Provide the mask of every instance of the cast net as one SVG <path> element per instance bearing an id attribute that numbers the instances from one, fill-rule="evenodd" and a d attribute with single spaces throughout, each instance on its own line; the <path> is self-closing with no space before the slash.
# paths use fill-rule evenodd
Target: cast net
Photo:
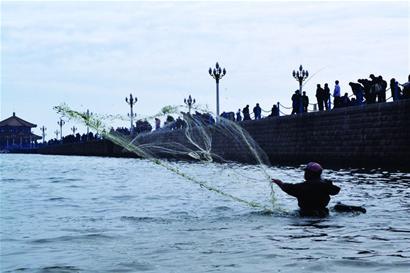
<path id="1" fill-rule="evenodd" d="M 238 123 L 229 119 L 220 117 L 215 121 L 210 113 L 205 110 L 196 111 L 193 115 L 179 111 L 181 106 L 165 106 L 158 114 L 145 118 L 146 121 L 152 121 L 156 118 L 175 115 L 180 115 L 177 119 L 169 122 L 160 129 L 131 135 L 122 133 L 113 129 L 110 125 L 116 120 L 125 118 L 120 116 L 102 115 L 88 115 L 84 112 L 74 110 L 65 104 L 55 107 L 56 111 L 63 116 L 92 128 L 102 138 L 108 140 L 121 147 L 127 152 L 133 153 L 139 157 L 146 159 L 203 188 L 251 207 L 271 212 L 275 202 L 273 189 L 270 180 L 269 169 L 270 163 L 266 154 L 244 128 Z M 237 163 L 237 162 L 248 163 L 247 165 Z"/>

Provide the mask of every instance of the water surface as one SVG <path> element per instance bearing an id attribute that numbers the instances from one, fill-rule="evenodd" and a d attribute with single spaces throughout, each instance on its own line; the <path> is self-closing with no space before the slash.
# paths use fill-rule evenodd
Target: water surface
<path id="1" fill-rule="evenodd" d="M 145 160 L 89 157 L 78 157 L 0 154 L 1 188 L 1 211 L 0 272 L 252 272 L 407 272 L 410 267 L 410 190 L 410 177 L 408 173 L 377 170 L 352 170 L 326 171 L 324 175 L 343 189 L 331 202 L 332 206 L 338 201 L 366 206 L 368 214 L 333 214 L 323 219 L 296 217 L 296 200 L 276 190 L 277 208 L 272 215 L 253 209 L 202 188 Z M 269 186 L 257 167 L 243 165 L 199 164 L 177 163 L 187 172 L 247 199 L 270 205 Z M 271 167 L 268 171 L 273 176 L 289 182 L 301 182 L 301 168 L 285 167 Z"/>

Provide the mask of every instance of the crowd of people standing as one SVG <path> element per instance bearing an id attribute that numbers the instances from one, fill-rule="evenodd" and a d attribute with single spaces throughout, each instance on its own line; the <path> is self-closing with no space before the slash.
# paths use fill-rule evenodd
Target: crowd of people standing
<path id="1" fill-rule="evenodd" d="M 350 97 L 346 91 L 342 96 L 340 82 L 336 79 L 332 93 L 328 83 L 322 85 L 317 83 L 315 96 L 317 104 L 314 110 L 323 111 L 327 111 L 336 108 L 367 104 L 379 103 L 386 102 L 386 94 L 388 90 L 388 85 L 381 75 L 377 77 L 372 73 L 368 79 L 358 79 L 357 82 L 350 82 L 349 85 L 353 93 Z M 250 109 L 250 105 L 246 105 L 242 110 L 240 108 L 236 113 L 230 112 L 222 112 L 221 117 L 238 122 L 252 120 L 251 115 L 253 112 L 254 120 L 258 120 L 262 118 L 262 109 L 257 102 L 251 113 Z M 292 110 L 291 115 L 296 114 L 307 113 L 310 101 L 305 91 L 296 90 L 291 98 L 292 104 Z M 395 101 L 403 99 L 410 99 L 410 74 L 407 82 L 403 84 L 399 84 L 397 80 L 393 78 L 390 81 L 391 98 Z M 271 113 L 266 117 L 275 117 L 280 115 L 279 103 L 272 106 Z"/>
<path id="2" fill-rule="evenodd" d="M 358 79 L 357 82 L 350 82 L 349 85 L 353 93 L 353 97 L 351 99 L 346 91 L 342 97 L 342 94 L 341 88 L 338 80 L 336 79 L 332 95 L 328 83 L 325 83 L 323 87 L 319 84 L 317 84 L 316 93 L 317 111 L 332 110 L 332 96 L 333 98 L 333 108 L 345 107 L 358 105 L 378 103 L 386 102 L 386 94 L 388 90 L 388 85 L 381 75 L 377 77 L 373 74 L 371 74 L 368 79 Z M 405 84 L 399 84 L 397 80 L 393 77 L 390 81 L 391 98 L 395 101 L 410 98 L 410 74 L 408 80 Z M 292 114 L 299 114 L 308 112 L 309 99 L 304 90 L 302 94 L 297 89 L 291 98 L 292 102 Z"/>
<path id="3" fill-rule="evenodd" d="M 252 120 L 249 105 L 247 105 L 241 110 L 240 108 L 236 113 L 230 112 L 223 112 L 220 116 L 224 118 L 233 121 L 241 122 L 242 121 Z M 263 111 L 258 102 L 253 109 L 254 120 L 258 120 L 262 119 L 262 111 Z M 271 113 L 266 117 L 272 117 L 279 116 L 279 108 L 276 104 L 272 106 Z"/>

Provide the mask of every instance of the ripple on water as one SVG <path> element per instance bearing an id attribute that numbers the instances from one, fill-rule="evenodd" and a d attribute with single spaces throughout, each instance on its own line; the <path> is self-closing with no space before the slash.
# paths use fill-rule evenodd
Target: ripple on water
<path id="1" fill-rule="evenodd" d="M 239 266 L 239 265 L 233 263 L 231 264 L 224 264 L 212 265 L 212 267 L 217 268 L 235 268 Z"/>
<path id="2" fill-rule="evenodd" d="M 136 198 L 136 196 L 130 195 L 118 195 L 116 196 L 112 196 L 111 199 L 113 200 L 122 201 L 131 200 Z"/>
<path id="3" fill-rule="evenodd" d="M 117 264 L 114 268 L 107 270 L 110 272 L 118 273 L 123 272 L 134 272 L 147 271 L 151 271 L 155 269 L 155 266 L 151 264 L 146 262 L 133 261 L 131 262 L 125 262 Z"/>
<path id="4" fill-rule="evenodd" d="M 82 270 L 74 266 L 64 265 L 66 266 L 60 266 L 56 265 L 58 266 L 52 266 L 41 268 L 39 271 L 39 273 L 66 273 L 79 272 Z"/>
<path id="5" fill-rule="evenodd" d="M 1 178 L 0 181 L 6 183 L 17 183 L 27 181 L 27 179 L 11 178 Z"/>
<path id="6" fill-rule="evenodd" d="M 121 216 L 121 218 L 119 218 L 123 221 L 126 221 L 138 223 L 149 223 L 166 224 L 170 223 L 174 220 L 170 219 L 167 219 L 159 217 L 148 217 L 144 216 L 140 217 L 136 216 Z"/>
<path id="7" fill-rule="evenodd" d="M 393 261 L 382 262 L 381 260 L 377 261 L 373 261 L 366 258 L 358 257 L 342 257 L 342 259 L 333 261 L 334 264 L 339 265 L 346 267 L 363 268 L 367 271 L 364 272 L 372 272 L 372 269 L 377 269 L 378 272 L 409 272 L 407 271 L 402 271 L 403 269 L 408 270 L 410 263 L 406 261 L 404 262 L 391 262 Z"/>
<path id="8" fill-rule="evenodd" d="M 410 233 L 410 229 L 400 229 L 392 227 L 387 227 L 389 228 L 385 229 L 387 231 L 401 233 Z"/>
<path id="9" fill-rule="evenodd" d="M 325 233 L 318 233 L 320 234 L 315 234 L 299 235 L 290 235 L 289 238 L 292 239 L 301 239 L 310 238 L 325 237 L 329 235 Z"/>
<path id="10" fill-rule="evenodd" d="M 61 236 L 50 238 L 44 238 L 32 240 L 31 243 L 36 244 L 51 244 L 59 242 L 80 241 L 90 241 L 105 240 L 118 238 L 112 236 L 96 233 L 90 233 L 92 234 L 76 235 L 69 235 Z"/>
<path id="11" fill-rule="evenodd" d="M 5 273 L 18 272 L 28 272 L 47 273 L 70 273 L 79 272 L 83 271 L 79 268 L 74 266 L 66 265 L 57 265 L 53 266 L 50 266 L 38 268 L 39 269 L 21 267 L 13 270 L 7 271 L 5 271 Z"/>
<path id="12" fill-rule="evenodd" d="M 60 197 L 53 197 L 45 199 L 45 201 L 59 201 L 64 202 L 62 201 L 70 200 L 68 198 Z"/>
<path id="13" fill-rule="evenodd" d="M 55 157 L 28 155 L 11 155 L 16 161 L 5 161 L 7 172 L 2 181 L 1 198 L 5 206 L 1 207 L 0 218 L 1 223 L 2 271 L 30 273 L 49 272 L 54 273 L 91 272 L 139 272 L 143 271 L 164 272 L 254 272 L 282 270 L 286 272 L 314 272 L 331 271 L 336 273 L 347 272 L 407 272 L 410 265 L 410 224 L 406 213 L 410 208 L 410 175 L 402 173 L 384 173 L 380 170 L 375 170 L 371 174 L 366 170 L 336 171 L 327 169 L 324 175 L 333 179 L 343 190 L 331 200 L 361 205 L 365 204 L 369 209 L 366 215 L 338 214 L 332 212 L 326 219 L 300 218 L 296 210 L 297 200 L 275 190 L 279 208 L 271 212 L 249 208 L 203 190 L 165 172 L 145 161 L 109 158 L 75 157 Z M 194 175 L 200 176 L 224 190 L 230 191 L 248 200 L 256 200 L 270 206 L 269 191 L 265 182 L 236 183 L 219 170 L 223 169 L 233 173 L 237 170 L 246 177 L 256 177 L 254 166 L 230 166 L 187 164 L 183 166 Z M 301 169 L 290 167 L 285 168 L 269 167 L 269 173 L 287 182 L 297 182 L 303 175 Z M 79 208 L 71 209 L 74 204 Z"/>

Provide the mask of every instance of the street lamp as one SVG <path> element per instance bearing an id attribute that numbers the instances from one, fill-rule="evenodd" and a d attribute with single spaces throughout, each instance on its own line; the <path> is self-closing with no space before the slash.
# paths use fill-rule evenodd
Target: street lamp
<path id="1" fill-rule="evenodd" d="M 60 127 L 60 139 L 61 141 L 63 136 L 62 131 L 62 127 L 64 126 L 65 122 L 65 121 L 60 118 L 60 122 L 59 120 L 57 123 Z"/>
<path id="2" fill-rule="evenodd" d="M 73 133 L 73 135 L 75 135 L 75 131 L 76 132 L 78 128 L 77 129 L 74 125 L 71 129 L 71 130 Z"/>
<path id="3" fill-rule="evenodd" d="M 300 64 L 299 70 L 295 71 L 294 69 L 292 74 L 295 79 L 299 82 L 299 92 L 301 97 L 302 95 L 302 89 L 303 81 L 304 81 L 308 78 L 309 74 L 310 73 L 306 70 L 303 70 L 302 64 L 301 66 Z M 300 103 L 300 110 L 299 108 L 300 113 L 303 113 L 303 103 L 301 98 Z"/>
<path id="4" fill-rule="evenodd" d="M 190 115 L 191 113 L 191 109 L 194 103 L 195 105 L 196 101 L 194 98 L 193 100 L 190 94 L 188 98 L 189 99 L 184 98 L 184 103 L 188 106 L 189 112 Z"/>
<path id="5" fill-rule="evenodd" d="M 134 115 L 133 111 L 133 107 L 134 105 L 137 101 L 138 100 L 136 96 L 134 99 L 131 93 L 128 99 L 128 97 L 125 98 L 126 103 L 130 105 L 130 113 L 128 115 L 130 118 L 131 125 L 130 130 L 130 134 L 133 135 L 134 128 L 133 119 L 136 115 Z"/>
<path id="6" fill-rule="evenodd" d="M 45 136 L 46 136 L 45 132 L 47 129 L 44 125 L 39 129 L 42 131 L 43 144 L 45 143 Z"/>
<path id="7" fill-rule="evenodd" d="M 86 125 L 87 123 L 87 137 L 88 139 L 89 131 L 89 125 L 88 125 L 90 117 L 94 114 L 93 113 L 89 111 L 89 109 L 87 109 L 86 113 L 85 111 L 85 116 L 87 121 Z"/>
<path id="8" fill-rule="evenodd" d="M 214 78 L 216 82 L 216 116 L 219 117 L 219 82 L 226 74 L 226 70 L 224 67 L 222 70 L 217 61 L 214 69 L 210 68 L 209 69 L 208 73 L 209 71 L 210 76 Z"/>
<path id="9" fill-rule="evenodd" d="M 301 95 L 302 93 L 302 87 L 303 81 L 305 81 L 309 75 L 308 71 L 303 69 L 302 65 L 300 65 L 299 70 L 295 71 L 294 69 L 292 74 L 295 79 L 299 82 L 299 91 Z"/>

